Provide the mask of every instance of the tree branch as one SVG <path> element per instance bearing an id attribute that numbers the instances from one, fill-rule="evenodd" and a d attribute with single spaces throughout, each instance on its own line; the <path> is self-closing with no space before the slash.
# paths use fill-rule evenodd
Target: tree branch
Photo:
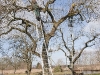
<path id="1" fill-rule="evenodd" d="M 14 21 L 15 20 L 23 20 L 23 21 L 31 24 L 35 26 L 36 26 L 36 24 L 28 20 L 20 18 L 15 17 Z"/>
<path id="2" fill-rule="evenodd" d="M 67 55 L 67 54 L 63 49 L 59 48 L 62 52 L 63 50 L 63 52 L 65 55 L 66 57 Z"/>
<path id="3" fill-rule="evenodd" d="M 30 33 L 27 32 L 28 37 L 31 39 L 34 44 L 32 49 L 32 53 L 38 56 L 40 56 L 40 54 L 35 51 L 37 46 L 36 42 L 30 34 Z M 25 31 L 26 30 L 22 30 L 18 28 L 11 27 L 9 30 L 1 34 L 0 35 L 0 36 L 3 35 L 10 33 L 13 29 L 14 31 L 14 29 L 26 34 Z"/>
<path id="4" fill-rule="evenodd" d="M 77 59 L 81 56 L 82 52 L 86 49 L 85 48 L 89 47 L 88 44 L 89 43 L 96 39 L 100 34 L 96 34 L 98 35 L 95 35 L 92 39 L 87 41 L 85 44 L 85 45 L 81 50 L 78 55 L 77 55 L 73 61 L 73 63 L 75 63 Z"/>
<path id="5" fill-rule="evenodd" d="M 68 48 L 66 43 L 64 39 L 63 32 L 61 30 L 60 28 L 60 30 L 62 37 L 63 42 L 65 47 L 69 52 L 70 54 L 70 49 Z"/>
<path id="6" fill-rule="evenodd" d="M 69 17 L 68 14 L 66 15 L 57 21 L 59 22 L 55 23 L 58 25 L 62 23 L 64 21 Z"/>
<path id="7" fill-rule="evenodd" d="M 28 36 L 32 41 L 34 45 L 33 46 L 32 52 L 35 53 L 37 54 L 35 55 L 39 55 L 39 54 L 35 52 L 37 46 L 36 42 L 30 34 L 31 33 L 26 32 L 28 33 L 25 33 L 25 30 L 22 30 L 18 28 L 14 28 L 13 26 L 13 29 L 15 29 L 19 31 L 28 35 Z"/>
<path id="8" fill-rule="evenodd" d="M 7 34 L 13 30 L 13 28 L 9 29 L 9 30 L 5 32 L 0 34 L 0 36 Z"/>
<path id="9" fill-rule="evenodd" d="M 55 23 L 56 22 L 53 15 L 50 10 L 47 10 L 47 11 L 51 18 L 53 23 Z"/>
<path id="10" fill-rule="evenodd" d="M 45 11 L 43 12 L 46 12 L 47 11 L 51 18 L 53 23 L 55 23 L 56 22 L 53 15 L 49 9 L 48 10 L 49 4 L 55 3 L 54 2 L 57 0 L 50 0 L 46 3 L 45 7 Z"/>
<path id="11" fill-rule="evenodd" d="M 59 22 L 54 22 L 53 25 L 53 27 L 50 33 L 46 35 L 47 39 L 49 39 L 53 36 L 54 36 L 56 30 L 59 25 L 68 18 L 68 15 L 67 15 L 63 17 L 59 20 L 57 21 Z"/>
<path id="12" fill-rule="evenodd" d="M 46 3 L 45 7 L 45 11 L 49 10 L 48 9 L 49 4 L 53 4 L 56 0 L 50 0 Z"/>

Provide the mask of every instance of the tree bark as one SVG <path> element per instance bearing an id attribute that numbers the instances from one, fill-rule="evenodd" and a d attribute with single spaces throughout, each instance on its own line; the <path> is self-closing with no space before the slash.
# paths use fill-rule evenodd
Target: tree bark
<path id="1" fill-rule="evenodd" d="M 30 64 L 28 64 L 27 67 L 27 73 L 26 71 L 27 75 L 30 75 L 31 71 L 32 67 L 31 69 L 32 65 Z"/>
<path id="2" fill-rule="evenodd" d="M 29 53 L 29 56 L 27 60 L 28 60 L 27 63 L 27 75 L 30 75 L 32 68 L 32 62 L 31 57 L 31 53 Z"/>
<path id="3" fill-rule="evenodd" d="M 74 75 L 75 75 L 74 66 L 74 64 L 71 60 L 70 71 L 71 69 L 71 74 Z"/>
<path id="4" fill-rule="evenodd" d="M 3 68 L 2 70 L 2 75 L 3 75 Z"/>
<path id="5" fill-rule="evenodd" d="M 14 75 L 16 72 L 16 67 L 14 70 Z"/>
<path id="6" fill-rule="evenodd" d="M 47 49 L 43 43 L 42 57 L 44 65 L 44 71 L 45 75 L 50 75 L 49 70 L 49 68 L 48 57 L 46 49 Z"/>

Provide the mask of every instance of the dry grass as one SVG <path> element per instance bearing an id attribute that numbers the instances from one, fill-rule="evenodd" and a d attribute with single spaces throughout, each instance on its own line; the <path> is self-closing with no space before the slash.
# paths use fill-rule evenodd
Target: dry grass
<path id="1" fill-rule="evenodd" d="M 27 75 L 25 73 L 26 69 L 19 69 L 21 70 L 16 70 L 16 74 L 14 74 L 14 70 L 6 70 L 4 71 L 4 75 Z M 32 69 L 31 75 L 36 75 L 36 73 L 42 71 L 41 69 Z M 67 72 L 57 72 L 53 74 L 56 75 L 60 75 L 58 74 L 64 75 L 65 74 L 69 74 L 70 72 L 65 73 Z"/>
<path id="2" fill-rule="evenodd" d="M 26 69 L 19 69 L 21 70 L 16 70 L 16 74 L 21 74 L 21 75 L 25 73 Z M 4 70 L 4 74 L 10 74 L 11 75 L 12 74 L 13 75 L 14 71 L 15 70 Z M 31 74 L 32 73 L 40 72 L 42 70 L 40 69 L 32 69 L 32 70 Z M 1 72 L 0 71 L 0 73 L 1 73 Z"/>

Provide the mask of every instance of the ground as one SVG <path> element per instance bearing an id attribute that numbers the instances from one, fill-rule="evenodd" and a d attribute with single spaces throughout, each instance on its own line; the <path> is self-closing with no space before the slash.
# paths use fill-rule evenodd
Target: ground
<path id="1" fill-rule="evenodd" d="M 25 73 L 26 69 L 21 69 L 19 70 L 18 71 L 17 69 L 16 74 L 14 74 L 14 70 L 6 70 L 4 71 L 4 75 L 27 75 Z M 41 69 L 32 69 L 31 75 L 37 75 L 35 74 L 41 71 Z M 70 74 L 70 72 L 66 71 L 68 72 L 59 72 L 53 74 L 55 75 L 61 75 Z M 86 74 L 89 75 L 100 75 L 100 74 Z M 0 72 L 0 74 L 1 74 L 1 73 Z"/>

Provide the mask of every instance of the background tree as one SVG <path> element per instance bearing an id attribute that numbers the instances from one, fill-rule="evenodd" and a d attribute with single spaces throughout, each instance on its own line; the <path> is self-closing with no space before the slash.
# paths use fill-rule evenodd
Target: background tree
<path id="1" fill-rule="evenodd" d="M 35 57 L 32 53 L 31 51 L 32 47 L 30 44 L 29 45 L 25 38 L 21 35 L 19 35 L 23 37 L 21 38 L 19 37 L 18 39 L 19 34 L 18 37 L 16 34 L 15 39 L 14 37 L 12 38 L 13 40 L 10 41 L 10 45 L 11 43 L 10 48 L 11 50 L 12 48 L 16 51 L 13 51 L 13 56 L 14 54 L 13 58 L 15 56 L 16 59 L 17 57 L 16 61 L 22 61 L 20 62 L 24 61 L 22 62 L 26 63 L 26 64 L 27 68 L 26 66 L 27 70 L 26 71 L 27 75 L 30 75 L 32 68 L 32 63 L 35 58 Z M 21 66 L 17 63 L 21 63 L 19 62 L 17 62 L 14 64 L 13 65 L 15 69 L 15 72 L 18 66 L 17 65 Z M 17 40 L 16 38 L 17 36 Z M 14 61 L 14 60 L 13 59 L 13 61 Z"/>
<path id="2" fill-rule="evenodd" d="M 13 67 L 14 71 L 14 75 L 15 74 L 17 69 L 21 66 L 21 60 L 15 56 L 11 56 L 13 57 L 9 60 L 9 65 Z"/>
<path id="3" fill-rule="evenodd" d="M 42 68 L 41 63 L 38 62 L 36 66 L 36 69 L 41 69 Z"/>
<path id="4" fill-rule="evenodd" d="M 95 54 L 96 54 L 96 58 L 95 58 L 98 64 L 100 61 L 100 55 L 99 57 L 100 53 L 100 50 L 97 50 Z"/>
<path id="5" fill-rule="evenodd" d="M 65 64 L 64 63 L 62 59 L 58 59 L 57 63 L 56 64 L 61 66 Z"/>
<path id="6" fill-rule="evenodd" d="M 76 33 L 78 32 L 74 30 L 73 26 L 69 26 L 69 32 L 70 32 L 68 36 L 67 37 L 67 41 L 65 40 L 64 35 L 64 34 L 61 29 L 60 29 L 62 40 L 64 44 L 63 45 L 63 46 L 62 45 L 60 49 L 65 53 L 66 59 L 68 58 L 70 62 L 70 65 L 69 63 L 68 68 L 72 71 L 72 75 L 74 75 L 74 65 L 76 61 L 81 55 L 84 50 L 88 47 L 90 47 L 94 45 L 96 43 L 94 43 L 97 38 L 98 40 L 98 38 L 100 34 L 98 36 L 98 32 L 97 35 L 95 32 L 91 32 L 91 34 L 87 34 L 84 32 L 77 31 L 80 32 L 78 35 Z M 79 41 L 79 37 L 80 39 L 83 38 L 84 40 L 84 36 L 88 38 L 87 42 L 86 40 L 82 43 L 86 45 L 83 45 L 80 49 L 79 53 L 75 54 L 76 50 L 75 49 L 75 43 L 78 39 Z M 63 47 L 64 46 L 66 50 L 67 50 L 67 52 L 63 50 L 65 49 Z M 73 21 L 72 23 L 71 21 L 72 25 L 74 25 Z M 94 33 L 96 34 L 93 34 Z M 91 35 L 92 34 L 94 35 Z"/>
<path id="7" fill-rule="evenodd" d="M 83 52 L 79 58 L 76 62 L 75 64 L 78 65 L 84 65 L 82 66 L 89 65 L 94 65 L 98 64 L 96 57 L 97 59 L 96 55 L 97 56 L 96 50 L 88 51 L 90 50 L 86 51 L 83 51 Z"/>
<path id="8" fill-rule="evenodd" d="M 90 62 L 89 58 L 90 60 L 90 55 L 88 55 L 92 52 L 90 51 L 83 51 L 83 52 L 76 62 L 75 65 L 89 65 L 89 60 Z M 78 53 L 79 53 L 79 52 L 78 51 Z M 90 53 L 89 54 L 89 52 L 90 52 Z M 91 58 L 92 58 L 92 57 L 91 56 Z"/>
<path id="9" fill-rule="evenodd" d="M 95 49 L 96 47 L 95 58 L 97 63 L 99 64 L 100 60 L 100 55 L 99 57 L 100 53 L 100 44 L 99 46 L 100 42 L 100 39 L 97 39 L 96 42 Z"/>
<path id="10" fill-rule="evenodd" d="M 9 64 L 8 59 L 7 57 L 3 57 L 1 58 L 0 59 L 0 70 L 2 71 L 2 75 L 3 75 L 3 71 L 6 69 Z"/>
<path id="11" fill-rule="evenodd" d="M 85 45 L 80 49 L 79 53 L 76 54 L 75 45 L 76 40 L 79 40 L 80 37 L 74 38 L 72 39 L 72 43 L 74 43 L 70 45 L 72 45 L 72 47 L 67 44 L 69 43 L 65 41 L 64 36 L 61 30 L 60 31 L 62 35 L 62 39 L 64 44 L 63 44 L 65 48 L 67 51 L 63 50 L 65 49 L 59 48 L 60 49 L 61 49 L 64 53 L 67 59 L 68 58 L 70 62 L 71 63 L 67 65 L 70 70 L 71 70 L 73 75 L 74 75 L 74 65 L 75 63 L 81 55 L 84 50 L 88 47 L 90 47 L 94 45 L 93 42 L 94 40 L 95 42 L 95 39 L 99 36 L 97 35 L 93 36 L 92 38 L 87 40 L 87 41 L 84 42 Z M 83 37 L 82 35 L 81 39 Z M 92 41 L 92 45 L 91 43 Z M 72 38 L 72 37 L 71 36 L 71 38 Z M 68 39 L 68 41 L 69 41 L 69 40 Z M 71 47 L 71 48 L 70 49 L 70 47 Z M 92 60 L 91 59 L 91 61 L 92 61 Z M 81 60 L 81 62 L 82 62 L 82 61 Z"/>

